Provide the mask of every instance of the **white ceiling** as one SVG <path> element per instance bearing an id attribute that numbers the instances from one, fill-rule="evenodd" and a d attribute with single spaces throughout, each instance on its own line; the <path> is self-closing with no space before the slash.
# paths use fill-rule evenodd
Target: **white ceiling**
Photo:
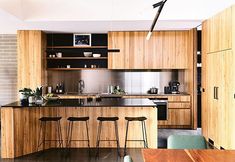
<path id="1" fill-rule="evenodd" d="M 156 13 L 157 9 L 153 9 L 151 5 L 161 0 L 98 0 L 100 1 L 92 0 L 0 0 L 0 33 L 15 33 L 17 29 L 38 29 L 48 31 L 73 32 L 106 32 L 112 30 L 148 30 Z M 235 3 L 235 0 L 168 0 L 165 5 L 156 26 L 155 30 L 170 30 L 174 29 L 176 30 L 189 29 L 198 26 L 204 20 L 225 8 Z"/>

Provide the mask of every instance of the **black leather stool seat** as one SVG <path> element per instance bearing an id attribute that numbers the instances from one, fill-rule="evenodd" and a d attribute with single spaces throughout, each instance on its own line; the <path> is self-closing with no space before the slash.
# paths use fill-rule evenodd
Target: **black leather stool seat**
<path id="1" fill-rule="evenodd" d="M 132 121 L 143 121 L 148 119 L 145 117 L 125 117 L 125 120 Z"/>
<path id="2" fill-rule="evenodd" d="M 68 118 L 67 119 L 67 120 L 72 121 L 85 121 L 89 120 L 89 117 L 70 117 Z"/>
<path id="3" fill-rule="evenodd" d="M 98 117 L 97 120 L 102 121 L 116 121 L 120 119 L 117 117 Z"/>
<path id="4" fill-rule="evenodd" d="M 38 120 L 43 121 L 58 121 L 62 119 L 62 117 L 42 117 Z"/>

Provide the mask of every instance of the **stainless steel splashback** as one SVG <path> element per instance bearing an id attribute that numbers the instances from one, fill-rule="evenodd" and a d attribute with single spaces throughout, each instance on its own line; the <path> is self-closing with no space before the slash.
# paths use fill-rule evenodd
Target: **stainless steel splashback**
<path id="1" fill-rule="evenodd" d="M 122 88 L 128 93 L 145 93 L 152 87 L 157 87 L 159 90 L 159 92 L 164 92 L 164 86 L 168 86 L 169 81 L 174 80 L 178 80 L 178 70 L 172 70 L 150 71 L 122 71 L 100 70 L 84 70 L 80 71 L 57 71 L 59 72 L 51 71 L 48 72 L 48 85 L 55 87 L 58 82 L 63 82 L 65 85 L 65 92 L 77 92 L 78 81 L 82 79 L 85 83 L 84 93 L 96 93 L 94 92 L 102 93 L 106 93 L 108 85 L 118 85 Z"/>

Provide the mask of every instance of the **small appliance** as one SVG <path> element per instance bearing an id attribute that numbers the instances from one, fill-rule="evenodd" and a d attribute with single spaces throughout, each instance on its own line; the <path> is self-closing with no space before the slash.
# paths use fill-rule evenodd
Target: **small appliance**
<path id="1" fill-rule="evenodd" d="M 179 90 L 180 83 L 177 81 L 171 81 L 170 80 L 169 85 L 170 86 L 164 87 L 164 93 L 167 94 L 179 94 L 180 93 Z"/>

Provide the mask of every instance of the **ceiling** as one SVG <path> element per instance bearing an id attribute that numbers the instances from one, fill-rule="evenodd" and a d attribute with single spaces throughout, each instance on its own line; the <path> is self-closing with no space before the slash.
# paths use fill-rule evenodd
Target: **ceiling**
<path id="1" fill-rule="evenodd" d="M 48 31 L 69 32 L 104 32 L 116 30 L 148 30 L 156 13 L 157 9 L 152 9 L 152 4 L 158 2 L 158 0 L 101 0 L 97 1 L 93 0 L 0 0 L 0 33 L 14 33 L 20 29 L 36 29 Z M 196 27 L 201 24 L 202 21 L 215 14 L 221 10 L 235 3 L 235 0 L 168 0 L 165 5 L 157 23 L 155 30 L 183 30 Z"/>

